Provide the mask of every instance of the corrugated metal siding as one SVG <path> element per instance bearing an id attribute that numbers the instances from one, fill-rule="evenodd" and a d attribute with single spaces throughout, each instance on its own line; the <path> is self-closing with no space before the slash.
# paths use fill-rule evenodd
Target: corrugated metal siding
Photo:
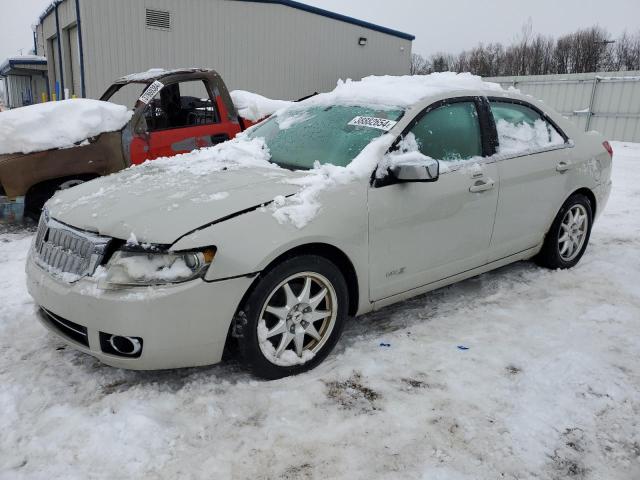
<path id="1" fill-rule="evenodd" d="M 280 5 L 222 0 L 81 0 L 81 16 L 84 41 L 85 77 L 88 97 L 99 97 L 114 79 L 123 75 L 156 67 L 168 68 L 201 66 L 214 68 L 221 74 L 231 89 L 246 89 L 272 97 L 294 99 L 319 91 L 332 90 L 339 78 L 359 78 L 372 74 L 408 74 L 412 41 Z M 169 32 L 145 27 L 145 8 L 170 11 L 172 25 Z M 367 37 L 368 43 L 364 48 L 358 45 L 359 37 Z"/>
<path id="2" fill-rule="evenodd" d="M 598 131 L 611 140 L 640 142 L 640 72 L 615 72 L 561 75 L 526 76 L 520 77 L 500 77 L 486 78 L 485 80 L 499 83 L 505 86 L 514 86 L 523 92 L 542 100 L 577 124 L 581 129 Z"/>

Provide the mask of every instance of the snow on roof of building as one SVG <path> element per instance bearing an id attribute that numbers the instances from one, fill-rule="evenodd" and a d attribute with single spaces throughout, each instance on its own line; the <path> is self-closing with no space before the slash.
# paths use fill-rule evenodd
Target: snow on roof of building
<path id="1" fill-rule="evenodd" d="M 20 56 L 10 57 L 0 64 L 0 75 L 4 75 L 14 68 L 18 67 L 18 68 L 22 65 L 43 65 L 43 66 L 47 64 L 47 60 L 45 57 L 33 55 L 24 55 Z"/>

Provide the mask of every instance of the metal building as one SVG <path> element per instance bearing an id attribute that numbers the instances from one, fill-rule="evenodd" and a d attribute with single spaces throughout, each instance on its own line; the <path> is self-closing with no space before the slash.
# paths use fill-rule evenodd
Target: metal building
<path id="1" fill-rule="evenodd" d="M 505 87 L 511 86 L 542 100 L 574 122 L 585 131 L 597 130 L 610 140 L 640 142 L 640 72 L 625 72 L 613 72 L 555 75 L 504 77 L 485 78 L 485 80 L 499 83 Z"/>
<path id="2" fill-rule="evenodd" d="M 383 27 L 288 0 L 56 0 L 42 15 L 36 29 L 36 53 L 48 57 L 49 89 L 60 98 L 67 89 L 70 96 L 98 98 L 113 80 L 124 75 L 153 68 L 206 67 L 215 69 L 222 75 L 230 89 L 246 89 L 274 98 L 293 99 L 334 88 L 339 78 L 358 78 L 373 74 L 409 74 L 413 36 Z"/>
<path id="3" fill-rule="evenodd" d="M 0 103 L 9 108 L 16 108 L 41 102 L 43 92 L 48 99 L 47 70 L 47 62 L 45 58 L 36 56 L 24 55 L 26 56 L 12 57 L 5 60 L 0 66 L 0 80 L 3 84 L 3 95 L 0 99 Z"/>

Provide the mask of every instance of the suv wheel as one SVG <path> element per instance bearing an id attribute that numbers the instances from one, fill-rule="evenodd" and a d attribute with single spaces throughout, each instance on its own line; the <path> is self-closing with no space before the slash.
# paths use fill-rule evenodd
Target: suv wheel
<path id="1" fill-rule="evenodd" d="M 348 291 L 343 275 L 334 264 L 322 257 L 311 255 L 304 255 L 287 260 L 268 272 L 260 281 L 247 300 L 237 316 L 234 335 L 238 338 L 241 355 L 252 371 L 258 376 L 268 379 L 274 379 L 301 373 L 313 368 L 324 360 L 334 347 L 342 332 L 347 315 L 348 303 Z"/>
<path id="2" fill-rule="evenodd" d="M 564 204 L 557 215 L 545 239 L 543 247 L 536 260 L 539 265 L 553 269 L 566 269 L 571 268 L 579 262 L 586 250 L 590 236 L 593 219 L 592 207 L 588 198 L 581 194 L 574 194 Z"/>

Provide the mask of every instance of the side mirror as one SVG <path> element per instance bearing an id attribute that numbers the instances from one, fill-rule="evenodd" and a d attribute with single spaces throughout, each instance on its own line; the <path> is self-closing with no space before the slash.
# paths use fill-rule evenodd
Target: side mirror
<path id="1" fill-rule="evenodd" d="M 434 182 L 438 180 L 439 176 L 439 161 L 426 157 L 423 161 L 409 161 L 395 164 L 390 169 L 392 175 L 400 182 Z"/>

